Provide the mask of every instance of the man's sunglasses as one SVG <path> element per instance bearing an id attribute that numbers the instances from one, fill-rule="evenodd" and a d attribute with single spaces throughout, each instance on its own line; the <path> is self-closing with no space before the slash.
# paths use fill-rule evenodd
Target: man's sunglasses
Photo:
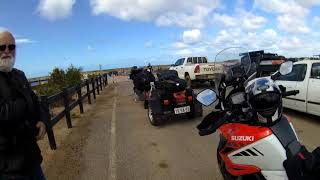
<path id="1" fill-rule="evenodd" d="M 8 45 L 0 45 L 0 51 L 5 51 L 7 47 L 9 50 L 10 51 L 12 51 L 16 49 L 16 45 L 12 44 Z"/>

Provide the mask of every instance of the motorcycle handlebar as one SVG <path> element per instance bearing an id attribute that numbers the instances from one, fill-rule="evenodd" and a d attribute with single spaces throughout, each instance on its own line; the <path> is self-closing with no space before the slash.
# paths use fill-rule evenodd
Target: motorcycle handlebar
<path id="1" fill-rule="evenodd" d="M 287 91 L 283 93 L 283 97 L 289 96 L 296 95 L 299 93 L 299 90 L 294 90 L 290 91 Z"/>
<path id="2" fill-rule="evenodd" d="M 201 136 L 205 136 L 210 134 L 215 133 L 216 130 L 222 125 L 226 122 L 230 120 L 232 117 L 232 115 L 227 113 L 225 113 L 223 117 L 220 118 L 216 121 L 215 121 L 213 125 L 206 129 L 199 131 L 199 135 Z"/>

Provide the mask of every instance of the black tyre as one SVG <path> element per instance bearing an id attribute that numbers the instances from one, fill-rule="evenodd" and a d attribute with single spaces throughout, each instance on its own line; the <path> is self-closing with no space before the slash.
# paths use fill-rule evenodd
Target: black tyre
<path id="1" fill-rule="evenodd" d="M 187 115 L 188 119 L 192 119 L 196 117 L 196 114 L 194 110 L 195 109 L 191 110 L 191 112 L 187 113 Z"/>
<path id="2" fill-rule="evenodd" d="M 187 83 L 187 87 L 190 88 L 191 88 L 192 84 L 191 78 L 190 78 L 189 74 L 186 74 L 185 77 L 185 79 Z"/>
<path id="3" fill-rule="evenodd" d="M 144 100 L 144 109 L 148 109 L 148 100 Z"/>
<path id="4" fill-rule="evenodd" d="M 148 116 L 150 123 L 154 126 L 159 126 L 161 123 L 161 116 L 153 113 L 152 108 L 150 105 L 148 108 Z"/>
<path id="5" fill-rule="evenodd" d="M 202 104 L 195 99 L 195 107 L 196 117 L 202 117 L 203 115 L 203 109 Z"/>

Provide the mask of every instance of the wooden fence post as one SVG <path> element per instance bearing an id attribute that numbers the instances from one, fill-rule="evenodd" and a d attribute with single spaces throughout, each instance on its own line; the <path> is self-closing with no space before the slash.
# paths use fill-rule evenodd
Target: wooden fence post
<path id="1" fill-rule="evenodd" d="M 41 118 L 44 122 L 46 125 L 46 129 L 49 142 L 50 146 L 50 147 L 52 150 L 56 150 L 56 143 L 54 134 L 53 130 L 53 126 L 51 121 L 51 117 L 49 109 L 48 97 L 46 96 L 41 96 L 41 102 L 40 100 L 41 106 L 43 108 L 41 112 Z"/>
<path id="2" fill-rule="evenodd" d="M 98 77 L 96 77 L 95 80 L 97 87 L 96 86 L 97 90 L 97 93 L 100 94 L 100 90 L 99 87 L 100 89 L 99 84 Z"/>
<path id="3" fill-rule="evenodd" d="M 87 79 L 86 81 L 85 84 L 86 82 L 87 91 L 88 103 L 91 104 L 92 104 L 91 99 L 90 86 L 89 82 Z"/>
<path id="4" fill-rule="evenodd" d="M 69 100 L 69 96 L 68 98 L 69 93 L 67 88 L 64 88 L 63 91 L 63 96 L 65 109 L 65 113 L 67 125 L 68 128 L 72 128 L 72 122 L 70 112 L 70 108 L 69 103 L 70 105 Z"/>
<path id="5" fill-rule="evenodd" d="M 79 84 L 77 88 L 78 100 L 80 112 L 82 115 L 84 113 L 83 104 L 82 96 L 82 92 L 80 91 L 82 91 L 81 84 Z"/>
<path id="6" fill-rule="evenodd" d="M 95 80 L 93 77 L 91 80 L 93 92 L 93 96 L 95 100 L 96 99 L 96 95 L 95 88 L 96 90 L 95 85 Z"/>

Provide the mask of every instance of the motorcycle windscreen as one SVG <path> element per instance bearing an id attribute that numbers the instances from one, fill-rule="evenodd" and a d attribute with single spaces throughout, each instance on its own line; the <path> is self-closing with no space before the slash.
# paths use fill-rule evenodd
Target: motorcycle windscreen
<path id="1" fill-rule="evenodd" d="M 216 70 L 220 70 L 220 73 L 225 75 L 227 81 L 246 75 L 250 72 L 251 64 L 251 59 L 247 49 L 246 48 L 238 47 L 230 47 L 223 50 L 218 53 L 217 54 L 215 58 L 215 68 Z"/>

